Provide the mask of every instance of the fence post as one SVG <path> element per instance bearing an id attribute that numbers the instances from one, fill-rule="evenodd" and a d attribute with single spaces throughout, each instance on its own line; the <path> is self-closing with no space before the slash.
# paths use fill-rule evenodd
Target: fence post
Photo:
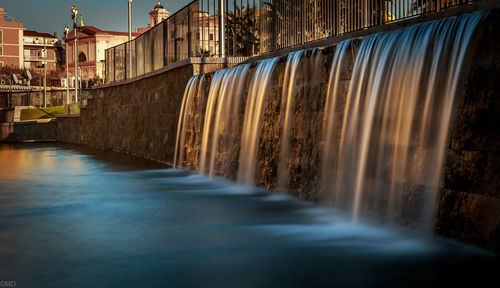
<path id="1" fill-rule="evenodd" d="M 379 17 L 378 25 L 383 25 L 385 21 L 385 15 L 386 17 L 385 8 L 385 0 L 378 0 L 377 6 L 378 6 Z"/>
<path id="2" fill-rule="evenodd" d="M 137 55 L 138 57 L 137 48 L 137 43 L 138 43 L 137 39 L 138 38 L 134 39 L 134 44 L 135 48 L 134 46 L 135 52 L 135 67 L 136 71 L 135 76 L 139 76 L 138 69 L 138 59 Z"/>
<path id="3" fill-rule="evenodd" d="M 142 42 L 143 43 L 142 47 L 143 51 L 143 75 L 146 74 L 146 40 L 147 40 L 145 36 L 142 38 L 144 38 Z"/>
<path id="4" fill-rule="evenodd" d="M 173 29 L 174 37 L 174 57 L 175 61 L 174 62 L 178 61 L 177 56 L 178 56 L 177 37 L 176 38 L 177 34 L 176 18 L 178 17 L 174 16 L 173 18 L 174 24 L 174 31 Z"/>
<path id="5" fill-rule="evenodd" d="M 127 80 L 128 76 L 127 78 L 127 55 L 128 57 L 127 52 L 127 44 L 125 43 L 124 55 L 123 55 L 125 59 L 124 60 L 125 64 L 124 71 L 125 69 L 124 74 L 124 80 Z"/>
<path id="6" fill-rule="evenodd" d="M 224 40 L 225 35 L 224 28 L 225 30 L 224 15 L 224 0 L 219 0 L 219 48 L 219 57 L 224 57 L 225 55 L 225 38 Z M 247 10 L 248 12 L 248 8 L 247 6 Z"/>
<path id="7" fill-rule="evenodd" d="M 168 65 L 167 57 L 168 49 L 168 45 L 167 41 L 168 37 L 167 38 L 168 32 L 168 19 L 163 22 L 163 59 L 164 57 L 163 65 L 164 67 Z"/>
<path id="8" fill-rule="evenodd" d="M 191 10 L 191 6 L 189 5 L 187 10 L 188 16 L 188 52 L 187 54 L 189 58 L 192 57 L 192 29 L 191 25 L 192 23 Z"/>
<path id="9" fill-rule="evenodd" d="M 113 73 L 113 82 L 117 81 L 116 80 L 116 47 L 113 47 L 113 68 L 114 66 Z"/>
<path id="10" fill-rule="evenodd" d="M 149 72 L 153 72 L 154 70 L 155 65 L 154 56 L 154 48 L 155 40 L 154 42 L 155 37 L 154 28 L 151 29 L 147 31 L 151 32 L 149 43 L 150 47 L 150 57 L 151 71 Z M 147 46 L 146 43 L 145 46 Z M 156 27 L 155 25 L 154 27 Z"/>
<path id="11" fill-rule="evenodd" d="M 300 30 L 301 36 L 301 44 L 304 44 L 305 42 L 305 33 L 304 20 L 305 14 L 304 10 L 305 6 L 304 1 L 306 0 L 301 0 L 303 1 L 300 1 L 301 4 L 300 25 L 301 32 Z"/>
<path id="12" fill-rule="evenodd" d="M 271 12 L 272 10 L 272 34 L 271 41 L 272 51 L 276 50 L 277 40 L 277 28 L 278 22 L 277 24 L 277 19 L 276 2 L 273 2 Z"/>

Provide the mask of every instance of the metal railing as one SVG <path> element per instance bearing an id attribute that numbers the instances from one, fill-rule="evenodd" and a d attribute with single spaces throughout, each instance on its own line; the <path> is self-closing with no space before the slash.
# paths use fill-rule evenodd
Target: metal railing
<path id="1" fill-rule="evenodd" d="M 294 46 L 372 27 L 436 12 L 445 9 L 474 2 L 470 0 L 261 0 L 260 53 L 266 53 L 275 50 Z"/>
<path id="2" fill-rule="evenodd" d="M 436 12 L 445 9 L 474 2 L 472 0 L 224 0 L 224 30 L 225 56 L 252 56 L 323 39 L 351 32 Z M 106 83 L 128 79 L 157 70 L 167 65 L 192 57 L 219 57 L 221 53 L 219 24 L 220 18 L 219 0 L 195 0 L 165 20 L 133 40 L 105 50 L 105 71 Z"/>

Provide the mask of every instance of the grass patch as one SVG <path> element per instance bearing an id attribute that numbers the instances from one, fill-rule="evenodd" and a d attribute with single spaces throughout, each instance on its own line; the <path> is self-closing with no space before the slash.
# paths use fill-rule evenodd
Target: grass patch
<path id="1" fill-rule="evenodd" d="M 41 108 L 33 109 L 25 109 L 21 111 L 21 121 L 44 119 L 55 118 L 55 115 L 60 114 L 66 114 L 66 107 L 64 106 L 58 106 L 56 107 Z M 75 112 L 73 108 L 71 109 L 73 114 Z"/>

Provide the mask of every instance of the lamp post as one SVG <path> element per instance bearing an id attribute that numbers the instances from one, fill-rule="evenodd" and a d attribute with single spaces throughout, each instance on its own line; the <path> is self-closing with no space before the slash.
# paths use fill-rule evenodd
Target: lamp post
<path id="1" fill-rule="evenodd" d="M 44 38 L 44 47 L 42 51 L 43 60 L 44 76 L 43 84 L 44 86 L 44 108 L 48 107 L 47 106 L 47 96 L 46 92 L 47 88 L 46 86 L 47 70 L 47 66 L 46 68 L 47 62 L 47 51 L 46 42 L 46 38 Z"/>
<path id="2" fill-rule="evenodd" d="M 132 0 L 128 0 L 128 41 L 131 41 L 132 39 L 132 21 L 131 17 L 132 13 Z"/>
<path id="3" fill-rule="evenodd" d="M 77 23 L 78 15 L 78 11 L 76 6 L 72 6 L 71 8 L 72 14 L 74 33 L 74 65 L 75 85 L 75 102 L 78 103 L 78 68 L 77 49 L 77 41 L 78 43 L 77 34 L 78 27 Z"/>
<path id="4" fill-rule="evenodd" d="M 66 68 L 66 87 L 67 97 L 68 114 L 70 114 L 70 108 L 69 86 L 69 72 L 68 53 L 68 40 L 67 38 L 69 34 L 69 29 L 67 25 L 64 25 L 64 32 L 65 44 Z"/>

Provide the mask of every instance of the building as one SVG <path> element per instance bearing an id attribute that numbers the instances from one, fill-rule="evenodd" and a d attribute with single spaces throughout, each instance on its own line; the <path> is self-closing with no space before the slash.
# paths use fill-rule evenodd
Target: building
<path id="1" fill-rule="evenodd" d="M 196 50 L 197 56 L 205 55 L 206 56 L 219 54 L 219 15 L 211 15 L 207 12 L 200 11 L 198 14 L 198 24 L 199 22 L 198 30 L 196 33 L 196 40 L 198 43 Z"/>
<path id="2" fill-rule="evenodd" d="M 77 40 L 78 46 L 77 53 L 77 57 L 80 76 L 82 80 L 100 79 L 104 78 L 105 60 L 105 51 L 106 49 L 123 43 L 128 41 L 128 32 L 109 31 L 105 31 L 93 26 L 81 25 L 78 29 Z M 70 75 L 74 75 L 74 40 L 75 30 L 72 30 L 64 40 L 68 42 L 68 52 L 69 71 Z M 134 38 L 139 35 L 138 33 L 131 33 Z"/>
<path id="3" fill-rule="evenodd" d="M 136 29 L 136 33 L 142 34 L 169 17 L 170 17 L 171 13 L 164 8 L 161 4 L 159 0 L 153 9 L 153 10 L 149 12 L 150 20 L 150 22 L 147 27 L 143 28 L 138 28 Z"/>
<path id="4" fill-rule="evenodd" d="M 44 60 L 47 61 L 47 71 L 56 71 L 58 64 L 64 63 L 63 52 L 61 45 L 61 41 L 57 38 L 57 33 L 51 34 L 45 33 L 41 33 L 31 30 L 25 30 L 23 34 L 24 57 L 24 68 L 29 69 L 35 69 L 41 66 Z M 46 54 L 44 53 L 44 49 L 46 49 Z"/>
<path id="5" fill-rule="evenodd" d="M 208 12 L 198 11 L 198 18 L 199 26 L 196 33 L 196 40 L 199 44 L 196 50 L 196 56 L 207 55 L 213 55 L 218 53 L 218 37 L 219 39 L 218 30 L 218 22 L 219 20 L 217 15 L 211 15 Z M 163 7 L 159 0 L 150 13 L 149 11 L 150 21 L 147 27 L 135 29 L 137 33 L 142 34 L 171 16 L 172 14 Z"/>
<path id="6" fill-rule="evenodd" d="M 10 66 L 14 68 L 23 68 L 23 34 L 24 26 L 22 22 L 15 22 L 4 10 L 4 8 L 0 8 L 0 67 L 6 66 Z"/>

